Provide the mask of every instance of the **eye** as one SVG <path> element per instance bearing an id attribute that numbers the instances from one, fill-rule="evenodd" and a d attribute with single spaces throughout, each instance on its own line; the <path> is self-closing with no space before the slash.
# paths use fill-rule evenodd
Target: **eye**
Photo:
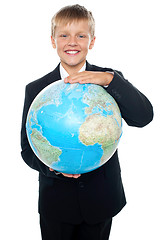
<path id="1" fill-rule="evenodd" d="M 78 35 L 79 38 L 85 38 L 85 35 Z"/>
<path id="2" fill-rule="evenodd" d="M 60 37 L 65 38 L 68 36 L 65 34 L 61 34 Z"/>
<path id="3" fill-rule="evenodd" d="M 79 40 L 80 39 L 84 39 L 88 38 L 88 35 L 86 34 L 82 34 L 84 33 L 78 35 Z"/>

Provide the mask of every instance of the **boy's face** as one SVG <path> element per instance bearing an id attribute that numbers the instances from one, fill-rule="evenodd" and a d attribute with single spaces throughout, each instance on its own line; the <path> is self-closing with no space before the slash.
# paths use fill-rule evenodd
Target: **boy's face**
<path id="1" fill-rule="evenodd" d="M 70 24 L 64 25 L 62 24 L 56 27 L 55 36 L 55 38 L 51 37 L 53 48 L 57 49 L 57 52 L 60 58 L 62 66 L 64 67 L 69 74 L 79 71 L 84 64 L 86 60 L 87 52 L 88 54 L 88 49 L 92 49 L 94 45 L 95 40 L 95 36 L 92 40 L 91 38 L 90 31 L 88 24 L 88 21 L 84 20 L 82 20 L 77 22 L 73 22 Z"/>

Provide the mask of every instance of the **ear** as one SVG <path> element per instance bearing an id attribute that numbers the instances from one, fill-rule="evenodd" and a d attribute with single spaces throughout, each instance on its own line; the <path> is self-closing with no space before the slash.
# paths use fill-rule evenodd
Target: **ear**
<path id="1" fill-rule="evenodd" d="M 53 48 L 56 49 L 56 45 L 55 40 L 51 35 L 51 40 Z"/>
<path id="2" fill-rule="evenodd" d="M 94 46 L 96 37 L 94 36 L 90 43 L 89 48 L 90 49 L 92 49 Z"/>

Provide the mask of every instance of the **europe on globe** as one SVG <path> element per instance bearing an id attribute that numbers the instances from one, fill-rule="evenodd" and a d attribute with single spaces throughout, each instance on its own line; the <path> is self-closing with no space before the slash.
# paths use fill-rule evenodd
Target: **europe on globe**
<path id="1" fill-rule="evenodd" d="M 101 166 L 109 160 L 116 150 L 122 133 L 122 120 L 120 111 L 117 104 L 111 95 L 101 86 L 93 84 L 81 84 L 77 83 L 73 84 L 65 83 L 62 79 L 51 84 L 42 90 L 33 101 L 28 112 L 26 124 L 26 130 L 29 143 L 35 155 L 46 165 L 51 168 L 60 172 L 71 174 L 80 174 L 92 171 Z"/>

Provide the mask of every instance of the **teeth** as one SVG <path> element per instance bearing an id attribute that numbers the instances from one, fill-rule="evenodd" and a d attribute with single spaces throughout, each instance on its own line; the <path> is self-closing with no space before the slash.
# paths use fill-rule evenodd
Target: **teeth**
<path id="1" fill-rule="evenodd" d="M 80 51 L 66 51 L 66 53 L 71 54 L 75 54 L 79 52 Z"/>

